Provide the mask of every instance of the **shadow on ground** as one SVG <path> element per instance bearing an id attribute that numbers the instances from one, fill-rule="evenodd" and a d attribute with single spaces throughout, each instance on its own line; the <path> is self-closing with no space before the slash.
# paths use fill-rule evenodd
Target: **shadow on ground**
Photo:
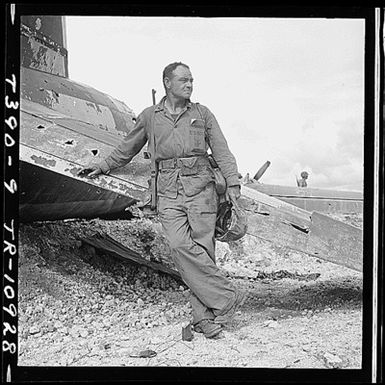
<path id="1" fill-rule="evenodd" d="M 362 279 L 355 277 L 341 277 L 331 280 L 314 281 L 303 284 L 299 283 L 291 279 L 286 279 L 284 283 L 270 282 L 267 284 L 257 284 L 249 288 L 249 296 L 245 308 L 264 310 L 270 307 L 285 310 L 301 311 L 306 309 L 314 311 L 328 309 L 360 309 L 362 305 Z"/>

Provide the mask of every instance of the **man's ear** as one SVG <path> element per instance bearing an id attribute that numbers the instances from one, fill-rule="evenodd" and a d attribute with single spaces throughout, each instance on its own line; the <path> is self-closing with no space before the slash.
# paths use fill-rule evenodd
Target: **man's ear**
<path id="1" fill-rule="evenodd" d="M 171 82 L 169 78 L 167 77 L 165 77 L 164 80 L 164 84 L 167 89 L 169 89 L 171 84 Z"/>

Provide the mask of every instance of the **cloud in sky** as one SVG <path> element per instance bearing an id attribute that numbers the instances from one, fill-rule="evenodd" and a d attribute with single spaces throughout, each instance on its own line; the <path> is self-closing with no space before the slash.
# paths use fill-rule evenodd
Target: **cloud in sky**
<path id="1" fill-rule="evenodd" d="M 156 88 L 158 101 L 164 93 L 160 77 L 164 66 L 174 61 L 182 61 L 190 65 L 195 81 L 193 100 L 208 106 L 216 116 L 235 156 L 241 173 L 253 173 L 268 159 L 272 163 L 261 182 L 294 185 L 295 177 L 304 169 L 310 170 L 309 185 L 317 187 L 346 188 L 360 190 L 362 186 L 364 79 L 364 21 L 357 19 L 293 19 L 259 18 L 110 17 L 67 17 L 67 25 L 70 78 L 88 84 L 123 101 L 138 113 L 151 103 L 151 89 Z"/>

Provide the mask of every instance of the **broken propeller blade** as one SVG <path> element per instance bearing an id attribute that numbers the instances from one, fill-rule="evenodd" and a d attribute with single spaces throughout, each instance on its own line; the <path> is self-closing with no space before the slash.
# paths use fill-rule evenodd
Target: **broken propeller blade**
<path id="1" fill-rule="evenodd" d="M 254 180 L 258 181 L 263 175 L 267 169 L 270 165 L 271 163 L 270 161 L 266 161 L 263 166 L 259 169 L 253 178 Z"/>

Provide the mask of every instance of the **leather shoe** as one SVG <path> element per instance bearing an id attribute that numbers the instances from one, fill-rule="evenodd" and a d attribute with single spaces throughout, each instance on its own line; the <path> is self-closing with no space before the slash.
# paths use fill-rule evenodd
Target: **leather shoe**
<path id="1" fill-rule="evenodd" d="M 213 322 L 213 320 L 207 319 L 203 319 L 194 325 L 194 331 L 199 333 L 203 333 L 204 334 L 206 338 L 214 338 L 222 331 L 222 327 L 218 324 Z"/>

